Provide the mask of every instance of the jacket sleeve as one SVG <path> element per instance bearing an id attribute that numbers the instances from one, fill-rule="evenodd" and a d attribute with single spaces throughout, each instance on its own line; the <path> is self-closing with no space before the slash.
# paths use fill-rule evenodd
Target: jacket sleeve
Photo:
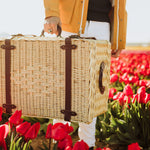
<path id="1" fill-rule="evenodd" d="M 126 4 L 126 0 L 114 0 L 114 4 L 113 11 L 111 19 L 111 48 L 114 49 L 125 49 L 126 44 L 126 40 L 127 24 L 127 19 Z"/>
<path id="2" fill-rule="evenodd" d="M 45 14 L 45 18 L 47 18 L 51 16 L 55 16 L 59 17 L 60 16 L 59 11 L 59 0 L 44 0 Z"/>
<path id="3" fill-rule="evenodd" d="M 119 9 L 120 7 L 119 12 L 119 17 L 120 15 L 119 20 L 119 29 L 118 44 L 118 49 L 125 49 L 126 45 L 126 40 L 127 26 L 127 17 L 126 4 L 126 0 L 122 1 L 124 0 L 120 0 L 119 6 L 120 4 Z"/>

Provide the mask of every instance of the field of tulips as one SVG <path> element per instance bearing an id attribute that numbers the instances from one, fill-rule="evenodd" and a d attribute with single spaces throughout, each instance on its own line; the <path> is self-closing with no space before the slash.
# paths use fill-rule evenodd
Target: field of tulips
<path id="1" fill-rule="evenodd" d="M 97 141 L 103 143 L 104 147 L 95 147 L 95 150 L 120 150 L 115 147 L 122 147 L 126 150 L 150 150 L 150 55 L 142 53 L 138 54 L 132 53 L 123 53 L 117 58 L 111 58 L 110 85 L 108 104 L 108 111 L 104 114 L 97 117 L 96 131 L 96 135 Z M 57 123 L 52 126 L 51 120 L 39 118 L 41 119 L 34 118 L 30 119 L 22 116 L 21 110 L 16 110 L 13 115 L 9 115 L 4 113 L 2 108 L 0 106 L 0 150 L 33 150 L 32 143 L 33 139 L 36 139 L 37 135 L 41 132 L 43 133 L 46 141 L 48 141 L 48 144 L 43 143 L 43 147 L 38 148 L 42 150 L 47 150 L 52 149 L 51 144 L 54 138 L 56 142 L 53 147 L 53 150 L 88 150 L 89 148 L 87 144 L 83 140 L 77 141 L 73 145 L 72 134 L 70 134 L 74 131 L 73 127 L 67 124 Z"/>
<path id="2" fill-rule="evenodd" d="M 109 145 L 113 145 L 117 144 L 126 147 L 133 143 L 138 143 L 141 149 L 150 149 L 150 55 L 144 54 L 137 54 L 131 53 L 125 54 L 125 53 L 120 55 L 118 59 L 112 58 L 111 60 L 110 83 L 109 97 L 108 104 L 108 111 L 104 114 L 98 117 L 97 122 L 97 130 L 96 135 L 99 140 L 109 144 Z"/>

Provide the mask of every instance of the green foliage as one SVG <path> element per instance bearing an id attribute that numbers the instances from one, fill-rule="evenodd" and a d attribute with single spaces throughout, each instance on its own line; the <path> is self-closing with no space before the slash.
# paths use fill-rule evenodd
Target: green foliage
<path id="1" fill-rule="evenodd" d="M 141 147 L 146 148 L 150 147 L 150 103 L 145 104 L 141 104 L 137 102 L 133 103 L 129 104 L 131 105 L 125 104 L 127 105 L 121 106 L 119 105 L 118 101 L 114 101 L 109 103 L 108 111 L 105 114 L 98 116 L 97 122 L 97 126 L 96 135 L 99 140 L 110 144 L 119 144 L 126 145 L 126 146 L 132 143 L 138 142 Z"/>
<path id="2" fill-rule="evenodd" d="M 22 117 L 24 120 L 29 122 L 33 124 L 37 122 L 41 123 L 40 124 L 40 131 L 44 132 L 45 134 L 47 129 L 48 124 L 53 122 L 53 120 L 52 119 L 42 118 L 32 117 L 22 116 Z M 39 133 L 40 133 L 40 132 L 39 131 Z"/>
<path id="3" fill-rule="evenodd" d="M 49 119 L 45 118 L 41 118 L 33 117 L 22 116 L 22 118 L 26 121 L 31 122 L 29 123 L 34 123 L 39 122 L 41 124 L 49 122 Z"/>
<path id="4" fill-rule="evenodd" d="M 10 142 L 10 147 L 8 144 L 7 147 L 8 149 L 13 150 L 33 150 L 32 146 L 30 145 L 32 141 L 33 140 L 25 141 L 25 140 L 23 136 L 19 137 L 21 136 L 17 135 L 14 137 L 12 133 L 11 135 Z"/>
<path id="5" fill-rule="evenodd" d="M 79 125 L 77 122 L 71 122 L 71 126 L 73 127 L 73 131 L 69 134 L 72 135 L 76 132 L 77 132 Z"/>

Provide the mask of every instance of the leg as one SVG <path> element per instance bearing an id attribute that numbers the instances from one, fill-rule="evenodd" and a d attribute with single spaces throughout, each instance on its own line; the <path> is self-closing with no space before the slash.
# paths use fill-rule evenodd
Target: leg
<path id="1" fill-rule="evenodd" d="M 78 134 L 80 139 L 85 141 L 88 145 L 90 147 L 94 147 L 95 145 L 95 140 L 96 142 L 95 138 L 95 134 L 96 122 L 96 116 L 90 124 L 83 123 L 79 123 L 79 125 Z"/>

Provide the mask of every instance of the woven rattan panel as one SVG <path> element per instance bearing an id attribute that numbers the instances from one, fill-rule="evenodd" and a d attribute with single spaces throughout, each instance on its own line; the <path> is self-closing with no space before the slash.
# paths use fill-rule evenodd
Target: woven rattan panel
<path id="1" fill-rule="evenodd" d="M 25 37 L 16 37 L 10 41 L 12 46 L 13 44 L 16 48 L 13 50 L 11 50 L 11 100 L 12 104 L 16 105 L 16 109 L 22 110 L 23 115 L 48 118 L 52 118 L 63 119 L 64 115 L 59 111 L 65 108 L 65 79 L 65 57 L 65 50 L 62 50 L 60 47 L 66 43 L 64 39 L 55 38 Z M 77 113 L 77 116 L 72 116 L 71 119 L 73 121 L 86 122 L 90 122 L 92 118 L 100 114 L 105 112 L 107 109 L 108 89 L 109 85 L 110 59 L 110 46 L 109 42 L 105 41 L 88 40 L 78 39 L 72 39 L 72 44 L 78 45 L 76 50 L 72 50 L 72 91 L 71 110 Z M 0 47 L 0 103 L 1 105 L 6 103 L 5 82 L 5 50 Z M 99 73 L 101 61 L 105 63 L 105 68 L 103 73 L 103 77 L 102 81 L 105 88 L 104 94 L 101 94 L 99 88 Z M 5 40 L 0 39 L 0 45 L 4 45 Z"/>

